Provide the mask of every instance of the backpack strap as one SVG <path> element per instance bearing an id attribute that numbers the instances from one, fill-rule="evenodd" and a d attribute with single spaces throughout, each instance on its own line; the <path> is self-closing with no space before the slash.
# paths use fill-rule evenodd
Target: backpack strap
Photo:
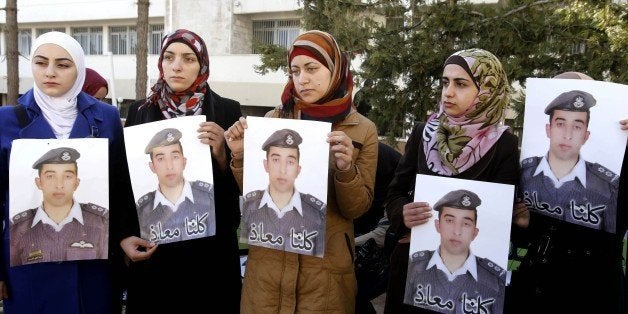
<path id="1" fill-rule="evenodd" d="M 14 112 L 18 120 L 19 125 L 21 129 L 27 126 L 31 121 L 29 117 L 26 109 L 23 105 L 19 104 L 14 106 Z"/>

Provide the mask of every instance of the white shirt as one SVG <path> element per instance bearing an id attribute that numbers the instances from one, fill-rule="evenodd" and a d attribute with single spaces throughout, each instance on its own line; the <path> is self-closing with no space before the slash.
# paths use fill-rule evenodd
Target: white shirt
<path id="1" fill-rule="evenodd" d="M 426 270 L 434 266 L 435 266 L 443 272 L 447 277 L 450 282 L 454 280 L 457 276 L 465 274 L 468 271 L 477 282 L 477 270 L 476 259 L 474 255 L 470 251 L 468 257 L 463 265 L 459 268 L 453 272 L 450 272 L 444 263 L 439 253 L 440 247 L 435 251 L 427 265 Z"/>
<path id="2" fill-rule="evenodd" d="M 267 188 L 264 193 L 260 202 L 258 209 L 263 207 L 265 205 L 274 210 L 280 219 L 284 214 L 290 211 L 294 208 L 303 217 L 302 210 L 300 194 L 296 188 L 295 188 L 292 196 L 289 203 L 284 207 L 280 209 L 273 201 Z"/>
<path id="3" fill-rule="evenodd" d="M 155 210 L 160 203 L 165 206 L 169 206 L 173 212 L 177 211 L 179 205 L 184 202 L 187 197 L 194 204 L 194 200 L 193 195 L 190 183 L 188 181 L 184 181 L 182 193 L 181 194 L 174 204 L 170 201 L 163 195 L 159 189 L 159 187 L 156 189 L 154 202 L 153 203 L 153 210 Z"/>
<path id="4" fill-rule="evenodd" d="M 83 221 L 82 211 L 78 202 L 73 199 L 73 204 L 67 216 L 58 224 L 52 220 L 44 210 L 42 206 L 38 207 L 34 218 L 32 223 L 31 228 L 35 226 L 40 221 L 45 224 L 52 226 L 55 230 L 57 232 L 61 231 L 64 226 L 69 223 L 75 218 L 79 223 L 84 224 Z"/>
<path id="5" fill-rule="evenodd" d="M 577 177 L 582 184 L 585 189 L 586 187 L 586 165 L 584 159 L 579 156 L 579 160 L 570 172 L 561 179 L 558 179 L 554 174 L 547 160 L 547 155 L 542 158 L 533 175 L 534 177 L 542 172 L 545 176 L 551 179 L 554 184 L 555 188 L 560 188 L 564 183 L 575 180 Z"/>

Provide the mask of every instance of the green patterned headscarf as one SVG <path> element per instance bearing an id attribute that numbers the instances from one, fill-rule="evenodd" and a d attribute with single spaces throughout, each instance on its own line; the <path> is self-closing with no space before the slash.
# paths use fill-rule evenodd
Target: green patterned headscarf
<path id="1" fill-rule="evenodd" d="M 509 99 L 509 87 L 506 75 L 499 60 L 490 52 L 480 49 L 468 49 L 456 52 L 447 59 L 444 65 L 456 64 L 462 67 L 472 78 L 479 91 L 473 104 L 462 115 L 455 117 L 447 115 L 443 107 L 443 99 L 439 103 L 440 109 L 428 119 L 423 135 L 424 141 L 424 148 L 427 159 L 427 163 L 432 171 L 439 174 L 449 176 L 456 175 L 468 169 L 481 159 L 497 141 L 501 135 L 508 127 L 502 124 Z"/>

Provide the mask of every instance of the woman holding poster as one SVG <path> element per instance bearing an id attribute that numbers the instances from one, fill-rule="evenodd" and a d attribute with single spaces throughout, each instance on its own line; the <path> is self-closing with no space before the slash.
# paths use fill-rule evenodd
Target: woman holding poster
<path id="1" fill-rule="evenodd" d="M 427 119 L 427 123 L 420 123 L 415 126 L 407 142 L 405 151 L 389 189 L 386 208 L 391 224 L 389 230 L 399 238 L 391 257 L 391 277 L 389 283 L 385 308 L 385 313 L 408 313 L 430 311 L 403 303 L 409 256 L 409 242 L 410 228 L 427 222 L 431 215 L 432 207 L 426 202 L 414 201 L 415 179 L 417 174 L 424 174 L 516 185 L 519 180 L 518 141 L 516 136 L 507 131 L 508 127 L 503 125 L 505 110 L 509 102 L 508 80 L 500 62 L 492 53 L 479 49 L 469 49 L 456 52 L 445 61 L 441 80 L 442 88 L 438 111 Z M 452 304 L 452 312 L 461 313 L 462 304 Z"/>
<path id="2" fill-rule="evenodd" d="M 135 208 L 124 155 L 123 131 L 117 109 L 96 99 L 81 91 L 85 78 L 84 52 L 79 43 L 71 36 L 60 32 L 48 32 L 38 37 L 32 46 L 30 59 L 34 82 L 34 87 L 20 97 L 17 106 L 4 106 L 0 108 L 0 169 L 2 176 L 0 180 L 0 201 L 4 206 L 2 217 L 5 226 L 11 226 L 8 215 L 10 204 L 6 197 L 9 184 L 9 158 L 11 154 L 13 139 L 80 139 L 88 137 L 108 138 L 108 185 L 101 188 L 108 188 L 110 210 L 109 217 L 111 222 L 108 259 L 69 261 L 32 264 L 8 268 L 9 230 L 4 227 L 4 257 L 2 261 L 2 273 L 4 277 L 0 277 L 0 295 L 4 300 L 4 311 L 8 313 L 119 313 L 119 294 L 113 289 L 115 276 L 111 267 L 113 261 L 122 261 L 119 249 L 119 239 L 116 235 L 123 214 Z M 36 258 L 50 253 L 43 248 L 29 252 Z M 65 162 L 74 158 L 62 153 L 60 158 Z M 46 226 L 54 229 L 53 222 Z M 105 183 L 107 178 L 101 178 Z"/>
<path id="3" fill-rule="evenodd" d="M 325 247 L 322 258 L 255 246 L 250 246 L 243 288 L 241 307 L 242 313 L 267 312 L 314 312 L 355 313 L 356 280 L 353 265 L 354 249 L 353 220 L 367 211 L 372 201 L 377 157 L 377 132 L 374 124 L 355 110 L 352 100 L 353 82 L 347 57 L 330 34 L 315 29 L 298 36 L 289 51 L 288 60 L 290 76 L 282 94 L 282 105 L 267 113 L 266 117 L 332 122 L 332 131 L 327 136 L 329 146 L 328 185 L 325 236 Z M 242 118 L 224 134 L 234 155 L 231 166 L 242 187 L 243 143 L 246 119 Z"/>
<path id="4" fill-rule="evenodd" d="M 127 313 L 165 312 L 178 313 L 207 311 L 208 305 L 222 304 L 225 312 L 238 313 L 241 288 L 241 279 L 239 261 L 239 251 L 236 233 L 240 217 L 238 198 L 239 190 L 228 166 L 230 155 L 224 139 L 224 129 L 233 124 L 241 115 L 239 102 L 222 97 L 212 91 L 208 83 L 210 65 L 207 47 L 200 35 L 185 29 L 179 29 L 163 37 L 158 64 L 159 78 L 147 99 L 140 100 L 131 105 L 125 124 L 129 126 L 192 115 L 204 115 L 206 120 L 198 126 L 198 139 L 211 147 L 211 159 L 214 177 L 216 235 L 186 241 L 157 245 L 139 237 L 139 230 L 122 245 L 134 253 L 128 256 L 135 262 L 131 266 Z M 168 297 L 155 302 L 155 290 L 159 287 L 177 287 L 168 291 Z M 200 257 L 200 252 L 212 252 L 217 253 L 210 259 Z M 184 284 L 189 279 L 201 285 L 189 285 Z M 214 279 L 219 276 L 224 279 L 219 284 Z M 138 228 L 136 220 L 133 227 Z"/>
<path id="5" fill-rule="evenodd" d="M 532 78 L 526 81 L 526 105 L 521 157 L 522 163 L 521 189 L 524 202 L 530 210 L 530 220 L 523 248 L 527 253 L 517 271 L 513 272 L 512 299 L 518 309 L 524 312 L 626 313 L 624 240 L 628 222 L 626 207 L 626 131 L 622 131 L 623 120 L 617 128 L 617 117 L 628 116 L 628 110 L 624 101 L 628 95 L 628 86 L 611 82 L 597 81 L 580 72 L 566 72 L 549 79 Z M 583 296 L 573 301 L 575 295 Z"/>

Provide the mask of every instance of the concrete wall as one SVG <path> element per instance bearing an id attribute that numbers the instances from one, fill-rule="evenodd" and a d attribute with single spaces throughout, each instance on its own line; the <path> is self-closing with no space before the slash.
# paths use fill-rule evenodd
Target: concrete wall
<path id="1" fill-rule="evenodd" d="M 18 23 L 29 23 L 79 21 L 92 21 L 137 18 L 137 7 L 136 0 L 89 0 L 79 1 L 57 0 L 17 0 L 18 8 Z M 165 0 L 150 0 L 149 16 L 152 17 L 158 16 L 163 17 L 165 12 Z M 5 10 L 0 11 L 0 21 L 4 22 L 6 19 Z M 5 7 L 6 1 L 0 0 L 0 7 Z M 188 2 L 188 0 L 178 1 L 181 2 Z"/>

